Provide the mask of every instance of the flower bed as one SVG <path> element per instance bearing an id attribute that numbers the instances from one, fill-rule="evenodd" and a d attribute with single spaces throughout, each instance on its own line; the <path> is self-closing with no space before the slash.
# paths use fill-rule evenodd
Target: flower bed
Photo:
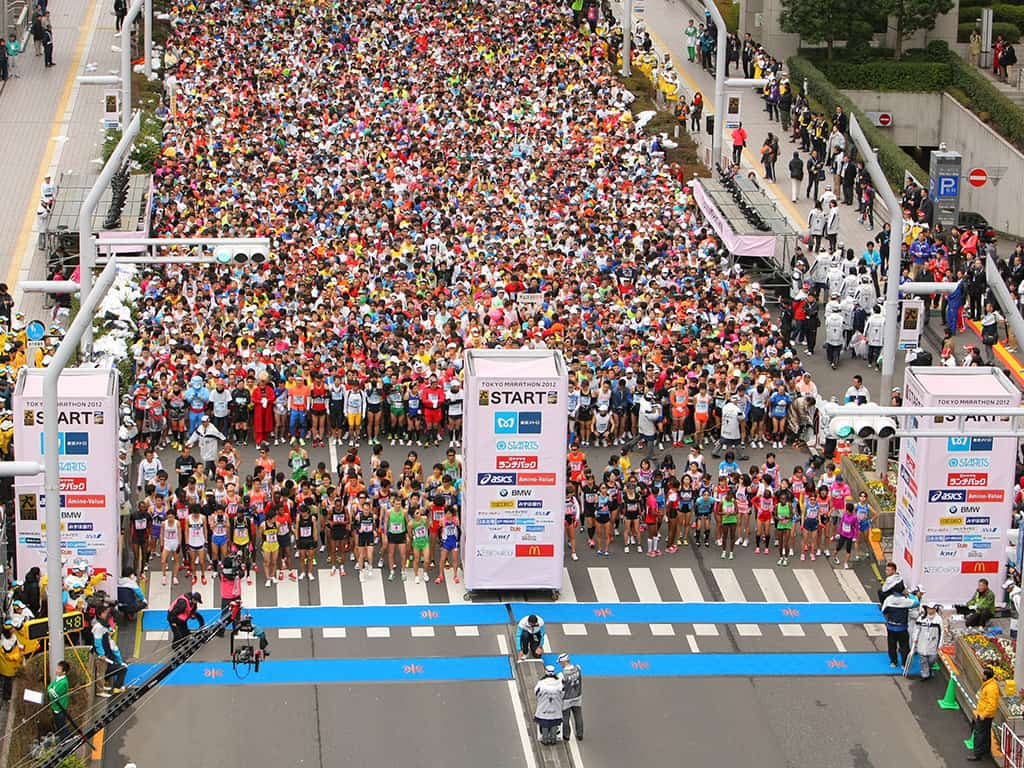
<path id="1" fill-rule="evenodd" d="M 895 506 L 895 470 L 888 472 L 888 484 L 879 479 L 875 471 L 875 458 L 865 454 L 850 454 L 842 458 L 841 465 L 843 473 L 855 496 L 862 492 L 867 492 L 869 507 L 878 514 L 877 529 L 886 532 L 891 532 L 894 524 Z"/>
<path id="2" fill-rule="evenodd" d="M 997 638 L 993 638 L 977 633 L 970 633 L 963 636 L 964 645 L 973 655 L 980 667 L 991 666 L 997 680 L 1001 682 L 1011 678 L 1013 673 L 1013 663 L 1004 651 L 1002 642 Z"/>

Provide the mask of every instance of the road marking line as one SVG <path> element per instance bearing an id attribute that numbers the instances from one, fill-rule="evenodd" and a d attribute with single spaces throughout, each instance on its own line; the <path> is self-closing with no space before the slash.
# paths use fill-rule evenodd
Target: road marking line
<path id="1" fill-rule="evenodd" d="M 719 632 L 715 624 L 699 623 L 697 624 L 693 624 L 694 632 L 697 636 L 703 636 L 714 637 L 719 636 Z"/>
<path id="2" fill-rule="evenodd" d="M 405 594 L 406 604 L 413 605 L 424 605 L 429 603 L 429 599 L 426 585 L 422 580 L 418 585 L 412 578 L 408 578 L 403 582 L 403 586 Z"/>
<path id="3" fill-rule="evenodd" d="M 886 632 L 884 624 L 866 624 L 864 627 L 866 634 L 870 637 L 881 637 L 886 635 Z"/>
<path id="4" fill-rule="evenodd" d="M 621 602 L 611 577 L 609 568 L 605 567 L 589 567 L 587 571 L 593 585 L 597 602 L 602 603 L 616 603 Z"/>
<path id="5" fill-rule="evenodd" d="M 276 605 L 279 607 L 298 607 L 300 603 L 298 583 L 286 577 L 284 580 L 279 580 L 275 586 L 276 596 Z"/>
<path id="6" fill-rule="evenodd" d="M 323 637 L 326 639 L 343 639 L 347 637 L 347 629 L 344 627 L 324 627 L 322 631 Z"/>
<path id="7" fill-rule="evenodd" d="M 141 647 L 143 632 L 142 628 L 143 624 L 142 617 L 138 616 L 136 620 L 136 628 L 134 642 L 133 653 L 132 655 L 135 660 L 140 658 Z"/>
<path id="8" fill-rule="evenodd" d="M 845 627 L 841 624 L 822 624 L 821 626 L 823 631 L 827 636 L 834 637 L 845 637 L 849 635 Z"/>
<path id="9" fill-rule="evenodd" d="M 639 601 L 649 603 L 661 603 L 662 599 L 656 585 L 650 568 L 642 567 L 643 568 L 629 567 L 629 574 L 637 592 Z"/>
<path id="10" fill-rule="evenodd" d="M 805 568 L 797 568 L 792 571 L 806 597 L 809 602 L 818 602 L 825 603 L 830 601 L 826 592 L 817 575 L 813 570 Z"/>
<path id="11" fill-rule="evenodd" d="M 657 623 L 650 623 L 650 629 L 653 636 L 675 636 L 675 632 L 674 628 L 671 624 Z"/>
<path id="12" fill-rule="evenodd" d="M 784 637 L 805 637 L 805 632 L 802 626 L 797 624 L 780 624 L 779 627 L 781 632 Z"/>
<path id="13" fill-rule="evenodd" d="M 753 568 L 752 572 L 766 601 L 772 603 L 785 603 L 789 602 L 788 598 L 783 590 L 775 572 L 769 569 L 763 569 Z"/>
<path id="14" fill-rule="evenodd" d="M 414 626 L 410 627 L 411 637 L 418 638 L 435 637 L 435 628 L 432 626 Z"/>
<path id="15" fill-rule="evenodd" d="M 695 638 L 692 634 L 687 634 L 686 637 L 689 648 L 692 653 L 700 653 L 699 648 L 697 642 Z"/>
<path id="16" fill-rule="evenodd" d="M 465 599 L 466 589 L 463 582 L 455 583 L 452 578 L 452 574 L 446 574 L 444 581 L 449 604 L 462 604 Z"/>
<path id="17" fill-rule="evenodd" d="M 171 591 L 169 584 L 163 584 L 160 576 L 155 573 L 150 573 L 149 578 L 149 592 L 148 607 L 151 609 L 165 611 L 170 607 Z"/>
<path id="18" fill-rule="evenodd" d="M 456 637 L 479 637 L 479 626 L 455 626 L 454 630 Z"/>
<path id="19" fill-rule="evenodd" d="M 192 585 L 192 591 L 198 591 L 202 596 L 202 604 L 211 606 L 215 605 L 214 577 L 211 575 L 207 577 L 207 583 L 204 584 L 200 581 Z M 216 604 L 220 604 L 218 600 Z"/>
<path id="20" fill-rule="evenodd" d="M 163 642 L 169 639 L 169 631 L 151 631 L 153 630 L 144 632 L 146 642 Z"/>
<path id="21" fill-rule="evenodd" d="M 577 623 L 566 623 L 561 625 L 561 628 L 564 635 L 569 636 L 585 636 L 588 634 L 588 630 L 585 624 Z"/>
<path id="22" fill-rule="evenodd" d="M 91 47 L 98 21 L 96 0 L 91 1 L 84 15 L 80 32 L 76 41 L 71 63 L 52 123 L 61 122 L 58 134 L 67 135 L 80 87 L 76 79 L 82 69 L 82 61 L 87 50 Z M 20 300 L 21 291 L 16 287 L 23 269 L 28 273 L 35 250 L 34 245 L 30 247 L 29 239 L 37 221 L 37 204 L 31 196 L 12 256 L 7 281 Z M 46 175 L 56 176 L 56 166 L 67 142 L 49 141 L 46 146 L 36 177 L 34 189 L 40 188 Z M 30 256 L 28 266 L 24 265 L 26 255 Z"/>
<path id="23" fill-rule="evenodd" d="M 386 627 L 367 627 L 366 630 L 367 637 L 375 639 L 386 638 L 390 638 L 390 628 Z"/>
<path id="24" fill-rule="evenodd" d="M 301 639 L 302 635 L 300 628 L 280 628 L 278 632 L 278 638 L 283 640 L 288 639 Z"/>
<path id="25" fill-rule="evenodd" d="M 525 760 L 526 768 L 537 768 L 532 746 L 532 743 L 519 694 L 516 680 L 514 678 L 507 681 L 507 685 L 513 708 L 515 721 L 518 729 Z M 504 635 L 500 635 L 499 640 L 504 639 Z"/>
<path id="26" fill-rule="evenodd" d="M 563 584 L 560 593 L 559 602 L 569 602 L 573 603 L 578 602 L 570 576 L 569 571 L 567 567 L 563 567 Z"/>
<path id="27" fill-rule="evenodd" d="M 344 606 L 341 578 L 336 574 L 332 574 L 332 569 L 322 568 L 317 570 L 317 576 L 319 588 L 319 605 L 324 606 Z"/>
<path id="28" fill-rule="evenodd" d="M 241 585 L 241 596 L 242 606 L 246 608 L 253 608 L 258 607 L 258 602 L 256 581 L 258 577 L 253 574 L 252 579 L 253 583 L 247 583 L 247 580 L 243 579 Z"/>
<path id="29" fill-rule="evenodd" d="M 627 636 L 631 635 L 631 631 L 629 625 L 627 624 L 610 623 L 605 625 L 608 636 Z"/>
<path id="30" fill-rule="evenodd" d="M 549 636 L 546 631 L 542 643 L 542 650 L 546 653 L 552 653 L 552 648 L 550 644 Z"/>
<path id="31" fill-rule="evenodd" d="M 671 568 L 670 572 L 677 589 L 683 602 L 705 602 L 699 588 L 692 569 L 690 568 Z"/>
<path id="32" fill-rule="evenodd" d="M 360 582 L 362 593 L 362 601 L 363 605 L 385 605 L 386 603 L 383 584 L 384 572 L 378 569 L 369 568 L 367 580 Z"/>
<path id="33" fill-rule="evenodd" d="M 854 572 L 846 570 L 838 570 L 833 573 L 850 602 L 872 602 L 863 586 Z"/>
<path id="34" fill-rule="evenodd" d="M 844 643 L 838 635 L 831 635 L 831 639 L 832 639 L 836 647 L 837 651 L 841 653 L 845 653 L 846 649 Z"/>
<path id="35" fill-rule="evenodd" d="M 736 602 L 741 603 L 748 601 L 742 590 L 734 571 L 730 569 L 712 568 L 712 575 L 722 594 L 723 598 L 726 602 Z M 762 635 L 760 627 L 755 624 L 736 624 L 736 630 L 740 636 L 749 637 L 758 637 Z"/>
<path id="36" fill-rule="evenodd" d="M 509 646 L 507 638 L 504 633 L 497 633 L 497 642 L 500 654 L 507 656 L 509 655 Z"/>

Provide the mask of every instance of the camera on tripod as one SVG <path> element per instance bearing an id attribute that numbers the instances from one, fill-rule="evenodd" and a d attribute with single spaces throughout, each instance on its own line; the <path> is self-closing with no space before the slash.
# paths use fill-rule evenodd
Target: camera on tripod
<path id="1" fill-rule="evenodd" d="M 253 624 L 251 615 L 241 615 L 235 622 L 230 635 L 230 652 L 233 666 L 237 674 L 239 668 L 246 667 L 258 672 L 260 663 L 269 656 L 268 646 L 269 644 L 264 631 Z M 246 633 L 243 638 L 238 637 L 242 633 Z"/>

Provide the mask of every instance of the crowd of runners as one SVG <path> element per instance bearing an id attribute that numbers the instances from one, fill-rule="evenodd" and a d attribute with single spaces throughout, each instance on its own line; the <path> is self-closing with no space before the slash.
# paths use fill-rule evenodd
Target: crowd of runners
<path id="1" fill-rule="evenodd" d="M 796 354 L 799 335 L 774 323 L 765 291 L 730 260 L 700 216 L 685 179 L 650 146 L 611 71 L 605 38 L 574 29 L 565 4 L 541 1 L 527 15 L 495 2 L 370 3 L 358 9 L 316 1 L 300 14 L 284 2 L 230 4 L 204 0 L 181 11 L 168 44 L 179 89 L 156 176 L 155 230 L 158 235 L 269 237 L 272 251 L 264 263 L 170 266 L 142 273 L 132 404 L 143 450 L 131 527 L 138 560 L 160 554 L 165 580 L 184 566 L 194 582 L 235 552 L 266 580 L 314 578 L 315 553 L 323 550 L 333 571 L 344 574 L 347 563 L 366 579 L 375 561 L 393 579 L 411 564 L 414 578 L 457 579 L 461 474 L 457 449 L 463 405 L 460 381 L 463 350 L 475 347 L 557 347 L 570 367 L 570 552 L 575 557 L 577 522 L 598 554 L 609 555 L 613 538 L 652 555 L 690 545 L 720 540 L 723 558 L 750 541 L 784 565 L 797 549 L 811 558 L 859 545 L 867 512 L 834 471 L 819 462 L 786 474 L 773 460 L 743 471 L 731 451 L 717 470 L 705 466 L 701 450 L 718 439 L 718 451 L 813 444 L 817 388 Z M 312 462 L 307 448 L 328 444 L 348 449 L 334 467 Z M 616 446 L 607 469 L 588 468 L 584 449 Z M 652 459 L 667 444 L 693 447 L 678 472 L 671 458 Z M 425 467 L 416 448 L 445 443 L 447 459 Z M 384 447 L 412 447 L 401 466 L 387 461 Z M 260 449 L 256 464 L 244 466 L 238 448 L 252 442 Z M 157 452 L 171 443 L 181 455 L 165 469 Z M 272 447 L 282 443 L 289 453 L 279 467 Z"/>

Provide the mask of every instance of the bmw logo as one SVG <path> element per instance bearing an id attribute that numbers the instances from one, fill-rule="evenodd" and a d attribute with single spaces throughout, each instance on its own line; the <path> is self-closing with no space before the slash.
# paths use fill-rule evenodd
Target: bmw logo
<path id="1" fill-rule="evenodd" d="M 501 488 L 499 491 L 499 496 L 503 498 L 508 497 L 509 493 L 508 489 L 506 488 Z"/>

